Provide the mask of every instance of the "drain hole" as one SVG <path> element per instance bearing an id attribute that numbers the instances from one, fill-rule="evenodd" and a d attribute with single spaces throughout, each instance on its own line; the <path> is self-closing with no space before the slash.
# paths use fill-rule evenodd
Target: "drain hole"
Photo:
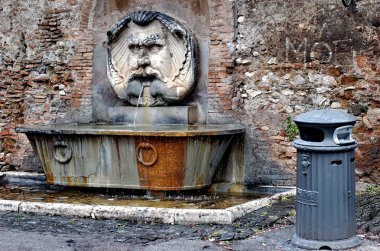
<path id="1" fill-rule="evenodd" d="M 342 165 L 342 160 L 334 160 L 336 161 L 331 161 L 331 165 L 338 166 L 338 165 Z"/>
<path id="2" fill-rule="evenodd" d="M 319 250 L 331 250 L 333 249 L 327 246 L 321 246 L 323 247 L 319 248 Z"/>

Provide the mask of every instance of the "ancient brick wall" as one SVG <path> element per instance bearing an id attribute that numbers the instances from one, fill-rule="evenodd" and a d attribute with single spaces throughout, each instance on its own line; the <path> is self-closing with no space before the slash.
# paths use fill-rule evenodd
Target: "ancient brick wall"
<path id="1" fill-rule="evenodd" d="M 247 126 L 246 141 L 247 164 L 246 183 L 290 185 L 295 183 L 295 150 L 292 146 L 292 127 L 285 123 L 289 118 L 312 109 L 329 107 L 346 109 L 359 117 L 355 130 L 355 136 L 359 143 L 356 160 L 358 179 L 380 183 L 380 129 L 379 50 L 380 2 L 375 0 L 358 0 L 358 12 L 352 13 L 343 6 L 339 0 L 305 1 L 254 0 L 210 0 L 208 4 L 210 21 L 210 51 L 208 85 L 208 110 L 207 119 L 209 123 L 241 123 Z M 0 169 L 5 170 L 11 168 L 22 170 L 40 170 L 26 137 L 15 133 L 14 128 L 20 124 L 63 122 L 81 122 L 90 121 L 92 116 L 92 82 L 94 39 L 97 31 L 94 22 L 96 0 L 38 0 L 20 1 L 2 0 L 0 6 L 0 101 Z M 132 1 L 115 1 L 115 8 L 122 4 L 126 9 Z M 118 14 L 110 11 L 111 19 Z"/>
<path id="2" fill-rule="evenodd" d="M 216 0 L 210 2 L 210 47 L 209 70 L 208 99 L 208 123 L 226 123 L 233 120 L 232 113 L 233 75 L 234 64 L 235 32 L 235 1 Z"/>
<path id="3" fill-rule="evenodd" d="M 359 118 L 354 132 L 359 144 L 356 160 L 358 176 L 365 180 L 379 183 L 380 153 L 380 137 L 379 133 L 380 115 L 379 49 L 380 1 L 358 1 L 358 11 L 353 13 L 346 9 L 340 1 L 331 0 L 317 1 L 270 1 L 260 0 L 254 1 L 238 0 L 237 4 L 236 51 L 236 66 L 234 70 L 235 100 L 233 109 L 241 122 L 247 125 L 248 143 L 248 167 L 252 169 L 247 174 L 247 180 L 254 183 L 283 184 L 294 183 L 295 161 L 295 150 L 292 146 L 291 137 L 292 127 L 286 124 L 287 119 L 303 112 L 318 108 L 340 108 L 348 110 Z"/>
<path id="4" fill-rule="evenodd" d="M 1 1 L 0 19 L 4 25 L 0 29 L 0 132 L 1 136 L 0 145 L 0 167 L 4 170 L 18 168 L 23 170 L 36 169 L 40 170 L 40 167 L 25 136 L 15 133 L 15 127 L 20 124 L 43 124 L 58 121 L 88 121 L 91 117 L 92 43 L 92 27 L 90 22 L 92 1 L 60 0 L 33 0 L 29 1 Z"/>

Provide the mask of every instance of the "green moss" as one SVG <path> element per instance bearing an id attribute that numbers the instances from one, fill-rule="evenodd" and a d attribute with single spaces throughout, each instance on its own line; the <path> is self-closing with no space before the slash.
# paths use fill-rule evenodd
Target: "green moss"
<path id="1" fill-rule="evenodd" d="M 278 199 L 278 201 L 289 201 L 290 200 L 288 196 L 284 195 L 280 195 Z"/>
<path id="2" fill-rule="evenodd" d="M 289 141 L 293 141 L 299 133 L 299 130 L 297 126 L 290 116 L 288 116 L 285 121 L 285 132 L 289 140 Z"/>
<path id="3" fill-rule="evenodd" d="M 269 213 L 265 211 L 266 212 L 262 212 L 260 216 L 263 217 L 267 216 Z"/>

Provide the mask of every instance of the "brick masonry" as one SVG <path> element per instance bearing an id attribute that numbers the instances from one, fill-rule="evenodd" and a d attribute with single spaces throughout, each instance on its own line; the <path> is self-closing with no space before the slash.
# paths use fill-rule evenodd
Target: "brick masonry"
<path id="1" fill-rule="evenodd" d="M 209 123 L 241 123 L 247 126 L 246 141 L 247 164 L 246 182 L 257 184 L 291 185 L 295 183 L 295 150 L 286 132 L 286 119 L 312 109 L 328 107 L 345 109 L 358 116 L 358 122 L 355 128 L 355 136 L 359 143 L 356 160 L 358 179 L 374 183 L 380 183 L 380 97 L 379 66 L 380 2 L 372 0 L 358 1 L 358 12 L 352 14 L 337 0 L 327 0 L 315 2 L 267 0 L 208 0 L 210 27 L 210 50 L 208 80 L 208 100 L 207 119 Z M 0 7 L 0 95 L 0 169 L 42 170 L 25 136 L 14 132 L 15 126 L 22 124 L 42 124 L 54 122 L 86 122 L 92 119 L 92 82 L 94 39 L 94 18 L 96 1 L 86 0 L 38 0 L 20 1 L 2 0 Z M 113 5 L 127 8 L 132 1 L 111 1 Z M 111 16 L 119 15 L 110 11 Z"/>

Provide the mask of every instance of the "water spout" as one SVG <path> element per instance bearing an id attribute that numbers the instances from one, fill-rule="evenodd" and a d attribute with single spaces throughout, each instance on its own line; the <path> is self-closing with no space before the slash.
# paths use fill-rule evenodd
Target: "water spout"
<path id="1" fill-rule="evenodd" d="M 144 87 L 143 87 L 140 92 L 138 99 L 136 109 L 135 107 L 135 111 L 133 123 L 133 127 L 135 127 L 136 123 L 137 114 L 138 110 L 138 106 L 139 106 L 142 94 L 144 90 Z"/>

